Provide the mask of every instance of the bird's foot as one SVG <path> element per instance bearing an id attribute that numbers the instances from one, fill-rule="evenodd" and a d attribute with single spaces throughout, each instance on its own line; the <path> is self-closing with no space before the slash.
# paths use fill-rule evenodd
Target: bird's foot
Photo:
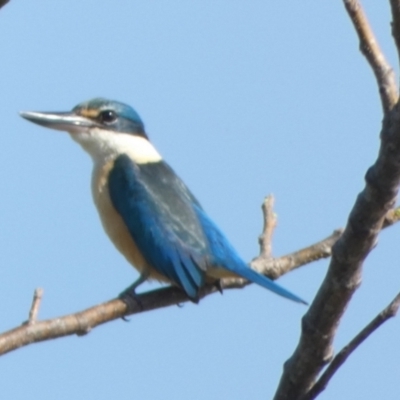
<path id="1" fill-rule="evenodd" d="M 140 311 L 144 311 L 144 306 L 141 300 L 139 295 L 136 294 L 135 289 L 130 286 L 119 294 L 118 298 L 122 300 L 127 306 L 128 311 L 131 312 L 137 310 L 138 307 Z M 126 321 L 128 320 L 124 317 L 122 318 Z"/>

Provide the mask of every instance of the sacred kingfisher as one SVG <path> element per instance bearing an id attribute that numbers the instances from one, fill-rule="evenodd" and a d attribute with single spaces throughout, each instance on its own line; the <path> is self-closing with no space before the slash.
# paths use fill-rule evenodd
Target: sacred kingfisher
<path id="1" fill-rule="evenodd" d="M 94 166 L 92 176 L 92 195 L 104 228 L 114 245 L 139 272 L 141 276 L 124 293 L 134 296 L 136 287 L 149 278 L 169 283 L 182 289 L 192 301 L 198 301 L 199 289 L 206 283 L 215 283 L 219 288 L 219 279 L 226 277 L 241 277 L 258 284 L 282 296 L 300 303 L 306 303 L 300 298 L 249 267 L 239 256 L 220 230 L 208 216 L 198 201 L 150 142 L 143 123 L 136 111 L 126 104 L 101 98 L 96 98 L 79 104 L 69 112 L 21 112 L 21 116 L 30 121 L 45 127 L 68 132 L 73 140 L 79 143 L 92 158 Z"/>

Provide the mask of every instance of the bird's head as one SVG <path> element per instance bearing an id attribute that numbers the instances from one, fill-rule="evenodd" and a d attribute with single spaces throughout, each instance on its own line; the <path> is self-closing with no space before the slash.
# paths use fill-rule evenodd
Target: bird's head
<path id="1" fill-rule="evenodd" d="M 137 163 L 157 161 L 161 158 L 149 141 L 141 118 L 133 108 L 123 103 L 102 98 L 96 98 L 81 103 L 74 107 L 71 112 L 20 112 L 22 117 L 30 121 L 48 128 L 65 131 L 89 153 L 95 161 L 125 153 L 130 154 Z"/>

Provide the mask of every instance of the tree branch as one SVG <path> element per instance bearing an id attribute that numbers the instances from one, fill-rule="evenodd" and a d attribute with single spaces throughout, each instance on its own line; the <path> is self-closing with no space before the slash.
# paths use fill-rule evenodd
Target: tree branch
<path id="1" fill-rule="evenodd" d="M 262 209 L 264 218 L 264 224 L 263 231 L 259 238 L 260 250 L 260 257 L 267 259 L 270 259 L 272 256 L 272 236 L 277 224 L 277 219 L 276 215 L 273 211 L 274 199 L 273 195 L 268 195 L 265 199 L 262 205 Z"/>
<path id="2" fill-rule="evenodd" d="M 41 302 L 43 294 L 43 289 L 39 288 L 35 290 L 33 299 L 30 312 L 29 313 L 29 319 L 27 322 L 28 324 L 32 324 L 36 322 Z"/>
<path id="3" fill-rule="evenodd" d="M 136 314 L 183 303 L 189 301 L 183 291 L 173 287 L 167 287 L 138 295 L 139 300 L 137 304 L 127 304 L 119 299 L 114 299 L 79 312 L 43 321 L 37 321 L 36 317 L 41 299 L 41 292 L 36 289 L 31 308 L 29 321 L 21 326 L 0 334 L 0 355 L 30 344 L 75 334 L 84 335 L 97 326 L 128 315 Z M 329 237 L 308 247 L 288 255 L 275 259 L 259 257 L 253 261 L 259 271 L 274 279 L 301 266 L 316 260 L 330 256 L 332 246 L 340 236 L 341 231 L 337 230 Z M 242 288 L 250 283 L 246 280 L 240 278 L 236 279 L 224 279 L 221 285 L 224 289 L 233 289 Z M 201 290 L 200 299 L 217 291 L 217 287 L 209 285 Z M 394 224 L 398 219 L 388 218 L 387 226 Z M 389 215 L 400 213 L 400 209 L 390 210 Z M 266 216 L 264 210 L 264 221 Z"/>
<path id="4" fill-rule="evenodd" d="M 0 0 L 0 8 L 1 8 L 9 2 L 9 0 Z"/>
<path id="5" fill-rule="evenodd" d="M 313 387 L 302 400 L 313 400 L 326 388 L 330 380 L 351 354 L 354 350 L 376 330 L 389 319 L 395 316 L 400 306 L 400 292 L 389 305 L 382 311 L 358 334 L 335 356 L 325 371 Z"/>
<path id="6" fill-rule="evenodd" d="M 24 324 L 0 335 L 0 354 L 4 354 L 21 347 L 34 343 L 74 334 L 83 335 L 87 334 L 93 328 L 104 323 L 129 315 L 178 304 L 188 301 L 188 299 L 184 292 L 176 288 L 168 287 L 146 293 L 138 296 L 139 300 L 137 304 L 130 304 L 130 307 L 123 301 L 119 299 L 114 299 L 105 303 L 92 307 L 81 312 L 43 321 L 37 321 L 32 324 Z M 206 286 L 201 293 L 201 297 L 216 291 L 216 287 Z"/>
<path id="7" fill-rule="evenodd" d="M 251 261 L 250 266 L 257 271 L 266 275 L 272 279 L 277 279 L 281 276 L 293 270 L 317 260 L 330 257 L 331 253 L 332 247 L 342 234 L 342 229 L 337 229 L 330 236 L 312 245 L 295 252 L 289 254 L 278 258 L 266 258 L 261 255 Z"/>
<path id="8" fill-rule="evenodd" d="M 332 248 L 332 257 L 328 272 L 311 306 L 302 321 L 302 331 L 299 343 L 292 357 L 285 364 L 284 371 L 274 400 L 293 400 L 301 398 L 309 392 L 323 367 L 332 359 L 333 353 L 332 343 L 341 318 L 353 294 L 360 284 L 363 261 L 375 245 L 379 233 L 385 220 L 385 216 L 394 206 L 400 182 L 400 114 L 395 87 L 391 68 L 387 65 L 361 7 L 357 1 L 344 0 L 345 5 L 359 36 L 363 53 L 368 59 L 377 79 L 384 111 L 384 122 L 381 133 L 381 145 L 378 158 L 374 165 L 367 171 L 365 188 L 358 196 L 342 235 Z"/>
<path id="9" fill-rule="evenodd" d="M 98 325 L 126 316 L 182 303 L 187 302 L 188 298 L 183 291 L 173 287 L 167 287 L 138 295 L 138 302 L 127 304 L 120 299 L 113 299 L 80 312 L 44 321 L 36 321 L 36 317 L 40 303 L 42 292 L 36 289 L 31 308 L 29 321 L 21 326 L 0 334 L 0 355 L 30 344 L 74 334 L 83 335 Z M 331 247 L 340 235 L 340 231 L 336 231 L 333 235 L 311 246 L 284 257 L 274 259 L 270 258 L 272 233 L 276 223 L 276 217 L 273 211 L 273 197 L 267 197 L 262 206 L 264 222 L 264 228 L 260 240 L 260 256 L 253 261 L 260 272 L 274 279 L 302 265 L 330 255 Z M 230 278 L 222 281 L 220 286 L 226 289 L 242 288 L 250 283 L 244 279 L 240 278 L 234 279 Z M 216 287 L 212 285 L 204 287 L 200 294 L 200 299 L 208 295 L 216 292 Z"/>
<path id="10" fill-rule="evenodd" d="M 180 290 L 173 287 L 168 287 L 138 295 L 139 300 L 137 304 L 133 303 L 128 305 L 119 299 L 114 299 L 77 313 L 39 322 L 36 319 L 41 297 L 41 292 L 36 290 L 30 313 L 29 321 L 21 326 L 0 334 L 0 355 L 30 344 L 74 334 L 81 335 L 88 333 L 91 329 L 101 324 L 126 316 L 182 303 L 187 302 L 189 298 Z M 340 235 L 339 230 L 326 239 L 311 246 L 284 257 L 274 259 L 270 258 L 272 231 L 276 224 L 276 218 L 272 208 L 274 200 L 270 197 L 263 202 L 264 229 L 260 239 L 260 256 L 253 261 L 260 272 L 264 273 L 274 279 L 300 266 L 323 257 L 328 257 L 333 244 Z M 225 279 L 220 285 L 225 289 L 241 288 L 249 284 L 246 280 L 239 278 L 237 279 Z M 200 298 L 216 292 L 215 286 L 207 286 L 201 291 Z"/>
<path id="11" fill-rule="evenodd" d="M 398 91 L 393 70 L 386 60 L 384 55 L 381 50 L 364 12 L 361 5 L 358 0 L 343 0 L 344 4 L 360 40 L 360 50 L 366 58 L 372 69 L 375 75 L 377 82 L 381 99 L 382 106 L 385 113 L 392 109 L 398 100 Z M 399 3 L 395 0 L 391 0 L 391 3 Z M 397 26 L 396 33 L 399 29 Z M 394 22 L 397 20 L 394 17 Z"/>

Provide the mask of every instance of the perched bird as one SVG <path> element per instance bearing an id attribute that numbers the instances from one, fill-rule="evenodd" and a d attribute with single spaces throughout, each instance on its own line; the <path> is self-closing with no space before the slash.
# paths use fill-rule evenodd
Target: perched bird
<path id="1" fill-rule="evenodd" d="M 147 279 L 154 279 L 172 284 L 182 289 L 192 301 L 198 301 L 199 290 L 206 282 L 218 285 L 221 278 L 239 276 L 258 284 L 286 298 L 303 303 L 303 300 L 252 269 L 242 260 L 219 229 L 207 215 L 198 201 L 169 165 L 164 161 L 147 136 L 143 122 L 135 110 L 126 104 L 101 98 L 97 98 L 79 104 L 70 112 L 21 112 L 21 117 L 42 126 L 68 132 L 73 140 L 79 143 L 92 158 L 94 165 L 92 176 L 92 192 L 104 229 L 116 247 L 140 273 L 140 278 L 122 293 L 135 295 L 135 289 Z"/>

